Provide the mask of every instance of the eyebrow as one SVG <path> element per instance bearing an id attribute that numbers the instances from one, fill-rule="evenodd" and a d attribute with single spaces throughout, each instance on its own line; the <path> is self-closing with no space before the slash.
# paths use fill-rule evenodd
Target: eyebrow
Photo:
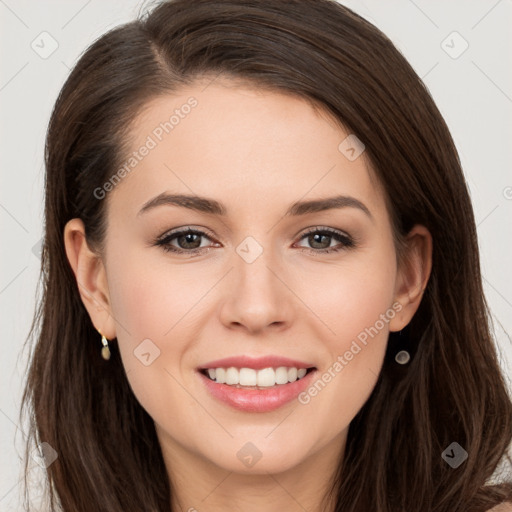
<path id="1" fill-rule="evenodd" d="M 164 192 L 146 202 L 138 212 L 137 216 L 141 215 L 159 206 L 165 205 L 169 205 L 181 207 L 204 213 L 221 216 L 227 216 L 227 209 L 219 202 L 213 199 L 193 195 L 175 194 L 171 194 Z M 349 207 L 358 209 L 362 211 L 373 221 L 373 217 L 369 209 L 360 201 L 354 197 L 343 195 L 339 195 L 331 197 L 304 201 L 299 201 L 292 204 L 285 213 L 284 217 L 293 216 L 300 216 L 312 213 L 320 212 L 332 209 L 337 209 Z"/>

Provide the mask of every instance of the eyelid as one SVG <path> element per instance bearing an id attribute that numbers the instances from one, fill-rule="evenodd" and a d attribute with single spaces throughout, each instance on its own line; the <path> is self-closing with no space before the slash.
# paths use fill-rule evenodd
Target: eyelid
<path id="1" fill-rule="evenodd" d="M 301 237 L 302 238 L 309 234 L 319 232 L 328 232 L 334 234 L 340 235 L 341 236 L 345 236 L 348 238 L 352 238 L 352 236 L 342 230 L 325 226 L 314 226 L 306 229 L 307 230 L 300 233 L 302 234 L 296 235 Z"/>
<path id="2" fill-rule="evenodd" d="M 174 234 L 180 234 L 190 232 L 200 232 L 206 234 L 210 239 L 217 240 L 213 232 L 204 227 L 192 225 L 185 225 L 185 226 L 174 228 L 165 232 L 156 238 L 157 241 L 165 239 Z M 326 226 L 316 225 L 304 229 L 305 231 L 301 230 L 294 238 L 300 237 L 301 238 L 308 234 L 320 231 L 328 231 L 337 234 L 346 236 L 348 238 L 355 238 L 342 230 Z"/>
<path id="3" fill-rule="evenodd" d="M 174 247 L 169 244 L 171 240 L 178 236 L 190 233 L 199 235 L 200 237 L 207 238 L 215 243 L 219 243 L 211 231 L 203 227 L 197 227 L 193 225 L 188 225 L 166 231 L 155 240 L 152 245 L 162 246 L 165 251 L 173 253 L 192 256 L 210 249 L 210 247 L 200 247 L 188 250 Z M 326 233 L 333 238 L 337 238 L 339 243 L 338 246 L 319 249 L 304 247 L 297 247 L 310 253 L 325 254 L 349 249 L 358 245 L 357 238 L 341 230 L 325 226 L 320 226 L 316 225 L 308 228 L 295 236 L 294 239 L 298 238 L 294 245 L 299 242 L 312 233 Z M 340 238 L 345 240 L 339 240 Z"/>
<path id="4" fill-rule="evenodd" d="M 204 235 L 213 240 L 215 240 L 215 236 L 211 231 L 206 228 L 192 225 L 188 225 L 177 228 L 174 228 L 165 232 L 161 236 L 157 237 L 155 241 L 159 241 L 164 240 L 168 238 L 173 235 L 181 234 L 191 232 L 197 232 Z"/>

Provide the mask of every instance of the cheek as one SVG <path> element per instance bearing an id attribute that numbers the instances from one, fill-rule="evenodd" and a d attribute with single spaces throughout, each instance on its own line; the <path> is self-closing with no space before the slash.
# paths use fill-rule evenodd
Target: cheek
<path id="1" fill-rule="evenodd" d="M 324 345 L 328 355 L 323 361 L 316 381 L 299 398 L 299 402 L 308 408 L 320 423 L 329 426 L 326 438 L 348 425 L 367 400 L 377 381 L 385 354 L 389 332 L 389 322 L 401 307 L 397 304 L 393 305 L 396 270 L 394 251 L 368 253 L 358 261 L 352 260 L 343 268 L 331 269 L 322 294 L 310 294 L 308 303 L 321 319 L 324 326 L 321 331 Z"/>
<path id="2" fill-rule="evenodd" d="M 178 273 L 170 280 L 168 268 L 166 278 L 165 269 L 148 264 L 141 252 L 125 250 L 122 256 L 118 255 L 118 264 L 112 265 L 109 274 L 109 290 L 112 310 L 116 323 L 118 345 L 127 377 L 137 398 L 142 405 L 151 407 L 161 389 L 168 387 L 167 400 L 179 394 L 179 389 L 173 390 L 173 382 L 172 375 L 177 375 L 177 368 L 187 348 L 187 338 L 180 334 L 190 320 L 187 314 L 191 307 L 198 299 L 194 286 L 183 281 Z M 114 251 L 111 251 L 112 261 L 115 261 Z"/>
<path id="3" fill-rule="evenodd" d="M 122 250 L 112 249 L 110 256 L 113 263 L 109 272 L 109 288 L 112 310 L 118 325 L 118 331 L 121 338 L 140 343 L 145 338 L 153 339 L 159 345 L 173 338 L 173 334 L 187 324 L 190 310 L 200 299 L 208 285 L 207 276 L 199 281 L 193 265 L 188 265 L 185 270 L 174 267 L 162 256 L 155 258 L 155 249 L 132 249 L 123 245 Z M 174 347 L 176 339 L 172 339 Z"/>
<path id="4" fill-rule="evenodd" d="M 384 325 L 378 320 L 392 307 L 395 289 L 396 269 L 394 252 L 382 250 L 350 255 L 341 264 L 334 266 L 326 266 L 309 280 L 309 289 L 303 288 L 302 293 L 311 309 L 323 322 L 326 327 L 323 338 L 327 341 L 331 353 L 338 353 L 349 349 L 351 341 L 358 338 L 359 334 L 377 324 L 378 330 L 383 332 L 383 338 L 387 338 L 388 322 Z M 313 288 L 312 283 L 322 283 L 322 286 L 317 285 Z"/>

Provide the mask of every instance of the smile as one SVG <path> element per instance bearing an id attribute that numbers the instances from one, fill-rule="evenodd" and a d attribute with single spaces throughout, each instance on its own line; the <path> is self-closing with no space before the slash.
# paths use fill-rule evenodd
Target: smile
<path id="1" fill-rule="evenodd" d="M 243 387 L 256 389 L 272 387 L 278 385 L 283 385 L 294 382 L 303 378 L 311 369 L 281 366 L 276 368 L 270 367 L 258 370 L 246 367 L 242 368 L 231 367 L 225 368 L 209 368 L 203 371 L 211 380 L 221 384 L 225 384 L 239 388 Z"/>
<path id="2" fill-rule="evenodd" d="M 205 364 L 197 369 L 197 373 L 211 398 L 218 402 L 244 412 L 260 413 L 273 411 L 292 401 L 313 382 L 317 369 L 313 364 L 277 356 L 251 357 L 245 355 L 217 360 Z"/>

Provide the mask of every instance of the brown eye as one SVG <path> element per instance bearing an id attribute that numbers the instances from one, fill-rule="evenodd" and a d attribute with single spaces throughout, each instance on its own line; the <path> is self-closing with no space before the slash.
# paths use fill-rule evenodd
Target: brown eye
<path id="1" fill-rule="evenodd" d="M 192 249 L 199 248 L 201 244 L 201 235 L 194 233 L 189 232 L 185 234 L 174 237 L 178 244 L 180 248 L 187 249 Z"/>
<path id="2" fill-rule="evenodd" d="M 169 233 L 159 238 L 154 245 L 161 246 L 165 251 L 179 253 L 191 253 L 191 254 L 199 252 L 208 247 L 201 244 L 203 238 L 211 240 L 209 236 L 203 231 L 188 229 L 186 229 Z"/>
<path id="3" fill-rule="evenodd" d="M 309 231 L 302 236 L 300 240 L 307 239 L 308 244 L 310 244 L 310 248 L 304 248 L 310 252 L 323 253 L 327 253 L 336 252 L 341 250 L 350 248 L 355 246 L 354 240 L 349 236 L 341 232 L 328 228 L 316 228 Z M 331 243 L 333 239 L 339 242 L 337 246 L 331 247 Z"/>

